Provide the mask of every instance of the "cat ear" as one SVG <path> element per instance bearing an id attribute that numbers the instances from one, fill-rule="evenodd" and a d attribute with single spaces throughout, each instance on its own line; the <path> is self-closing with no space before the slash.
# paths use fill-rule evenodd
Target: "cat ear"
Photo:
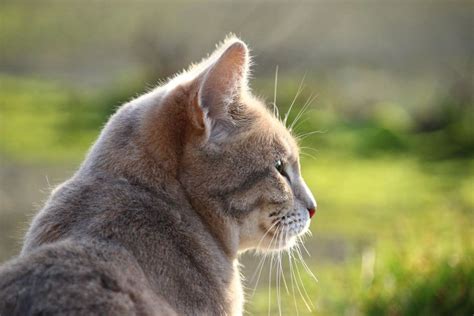
<path id="1" fill-rule="evenodd" d="M 220 54 L 216 52 L 211 58 L 211 63 L 207 66 L 199 80 L 199 88 L 197 96 L 196 104 L 203 116 L 201 121 L 206 129 L 206 134 L 211 141 L 217 141 L 230 133 L 234 123 L 230 114 L 232 107 L 238 106 L 240 96 L 247 87 L 247 76 L 249 60 L 249 55 L 247 46 L 241 40 L 233 40 L 223 47 Z"/>

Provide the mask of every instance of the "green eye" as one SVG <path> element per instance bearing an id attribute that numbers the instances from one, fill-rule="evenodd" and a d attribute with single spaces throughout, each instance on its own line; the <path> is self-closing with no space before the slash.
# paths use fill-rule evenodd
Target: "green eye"
<path id="1" fill-rule="evenodd" d="M 275 167 L 279 173 L 283 175 L 284 174 L 284 170 L 282 161 L 280 159 L 276 161 L 275 166 Z"/>

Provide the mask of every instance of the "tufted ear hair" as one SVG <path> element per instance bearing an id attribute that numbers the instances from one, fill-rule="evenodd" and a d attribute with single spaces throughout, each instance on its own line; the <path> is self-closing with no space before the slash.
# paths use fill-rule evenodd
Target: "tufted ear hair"
<path id="1" fill-rule="evenodd" d="M 194 120 L 200 127 L 205 129 L 206 134 L 209 141 L 217 142 L 221 140 L 230 133 L 234 123 L 232 119 L 231 114 L 233 107 L 238 106 L 240 96 L 247 88 L 247 74 L 249 66 L 249 55 L 247 46 L 241 41 L 237 39 L 233 39 L 225 44 L 210 57 L 205 68 L 198 77 L 198 92 L 194 101 Z"/>

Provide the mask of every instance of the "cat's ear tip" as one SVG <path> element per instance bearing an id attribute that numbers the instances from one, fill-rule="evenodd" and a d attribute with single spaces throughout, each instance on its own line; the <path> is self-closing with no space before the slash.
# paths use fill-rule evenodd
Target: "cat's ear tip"
<path id="1" fill-rule="evenodd" d="M 237 42 L 241 43 L 242 45 L 246 46 L 245 42 L 238 36 L 234 33 L 231 33 L 227 34 L 222 43 L 225 44 L 231 44 Z"/>
<path id="2" fill-rule="evenodd" d="M 248 51 L 247 45 L 242 41 L 240 40 L 236 40 L 231 43 L 233 44 L 230 44 L 229 48 L 232 49 L 238 50 L 246 52 Z"/>
<path id="3" fill-rule="evenodd" d="M 241 56 L 245 58 L 247 58 L 249 54 L 249 50 L 246 44 L 241 40 L 237 38 L 233 38 L 226 43 L 225 53 L 235 56 Z"/>

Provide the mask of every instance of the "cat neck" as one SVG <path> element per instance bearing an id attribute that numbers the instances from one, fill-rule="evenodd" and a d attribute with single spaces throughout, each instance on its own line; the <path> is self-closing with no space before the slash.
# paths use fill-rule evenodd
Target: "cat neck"
<path id="1" fill-rule="evenodd" d="M 157 192 L 163 192 L 189 204 L 195 212 L 206 229 L 213 237 L 219 247 L 229 260 L 235 260 L 238 255 L 239 232 L 232 220 L 219 215 L 218 205 L 202 205 L 196 201 L 192 201 L 179 181 L 180 164 L 184 143 L 191 133 L 186 115 L 186 105 L 189 99 L 188 89 L 175 88 L 171 94 L 165 90 L 155 90 L 139 98 L 124 106 L 112 117 L 89 154 L 79 172 L 93 174 L 100 172 L 104 172 L 118 178 L 122 177 L 148 187 Z"/>
<path id="2" fill-rule="evenodd" d="M 216 205 L 203 205 L 198 201 L 190 201 L 193 208 L 200 218 L 203 223 L 218 245 L 228 258 L 233 261 L 238 259 L 239 243 L 239 229 L 231 219 L 225 218 L 219 215 L 221 212 L 216 208 L 220 207 Z"/>

